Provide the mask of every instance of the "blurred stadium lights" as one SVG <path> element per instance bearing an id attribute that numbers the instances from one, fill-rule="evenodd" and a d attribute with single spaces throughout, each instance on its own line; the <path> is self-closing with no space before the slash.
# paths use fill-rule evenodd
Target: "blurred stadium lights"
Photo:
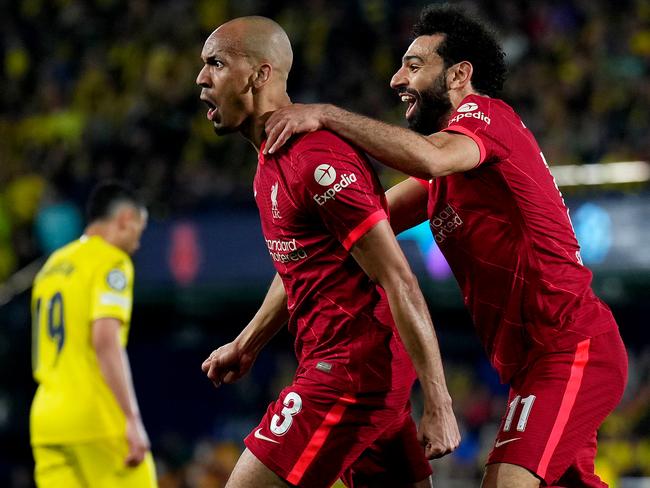
<path id="1" fill-rule="evenodd" d="M 559 165 L 555 165 L 551 167 L 551 171 L 559 187 L 576 186 L 592 186 L 612 184 L 639 183 L 650 181 L 650 164 L 645 161 L 625 161 L 608 163 L 577 165 L 579 164 Z"/>

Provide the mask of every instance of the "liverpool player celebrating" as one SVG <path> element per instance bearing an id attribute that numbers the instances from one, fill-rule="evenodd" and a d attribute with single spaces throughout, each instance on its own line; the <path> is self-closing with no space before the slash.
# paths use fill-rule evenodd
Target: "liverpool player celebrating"
<path id="1" fill-rule="evenodd" d="M 299 363 L 293 383 L 269 407 L 259 426 L 244 440 L 247 447 L 230 477 L 227 487 L 296 486 L 313 488 L 328 487 L 340 476 L 349 486 L 430 486 L 430 468 L 417 439 L 408 401 L 415 374 L 407 350 L 418 373 L 426 400 L 419 433 L 429 457 L 443 456 L 458 445 L 459 435 L 445 383 L 435 334 L 421 293 L 387 221 L 387 206 L 380 184 L 363 154 L 331 132 L 319 131 L 295 139 L 281 155 L 266 157 L 260 154 L 253 189 L 260 213 L 265 242 L 278 274 L 259 313 L 235 341 L 213 352 L 202 367 L 216 383 L 233 381 L 247 371 L 261 348 L 289 317 L 289 329 L 295 336 L 295 348 Z M 207 115 L 219 135 L 238 131 L 259 149 L 264 147 L 264 122 L 272 111 L 291 104 L 285 87 L 292 60 L 291 46 L 285 33 L 275 22 L 258 16 L 232 20 L 215 30 L 206 41 L 201 55 L 205 64 L 196 81 L 202 87 L 201 98 L 210 106 Z"/>
<path id="2" fill-rule="evenodd" d="M 456 9 L 431 7 L 424 10 L 415 29 L 415 38 L 390 84 L 407 104 L 406 119 L 415 132 L 385 124 L 327 105 L 295 106 L 276 112 L 267 122 L 269 153 L 273 154 L 294 133 L 326 128 L 337 132 L 389 166 L 428 181 L 410 179 L 389 191 L 391 223 L 397 232 L 414 225 L 428 217 L 434 237 L 451 266 L 489 358 L 503 381 L 511 384 L 510 398 L 483 479 L 483 487 L 536 487 L 540 485 L 606 487 L 594 473 L 597 428 L 620 400 L 627 375 L 627 356 L 611 311 L 591 292 L 591 273 L 581 262 L 578 245 L 566 207 L 534 137 L 510 106 L 495 97 L 503 83 L 505 72 L 502 49 L 483 26 Z"/>

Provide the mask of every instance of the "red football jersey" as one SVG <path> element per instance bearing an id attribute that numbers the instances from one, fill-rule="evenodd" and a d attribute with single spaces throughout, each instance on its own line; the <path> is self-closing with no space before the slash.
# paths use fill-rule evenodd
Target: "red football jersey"
<path id="1" fill-rule="evenodd" d="M 413 380 L 413 368 L 397 336 L 387 300 L 382 290 L 372 282 L 349 253 L 355 242 L 380 221 L 387 218 L 387 205 L 382 187 L 366 158 L 338 136 L 325 130 L 295 137 L 281 152 L 271 155 L 260 154 L 254 182 L 254 193 L 260 214 L 263 233 L 269 253 L 286 289 L 290 314 L 289 330 L 295 337 L 295 350 L 299 363 L 297 374 L 319 379 L 327 384 L 350 391 L 384 391 Z"/>
<path id="2" fill-rule="evenodd" d="M 473 170 L 433 179 L 429 184 L 428 212 L 431 231 L 459 283 L 463 296 L 488 355 L 504 383 L 523 367 L 531 349 L 549 351 L 570 347 L 582 340 L 608 330 L 616 326 L 608 307 L 595 296 L 591 289 L 592 273 L 582 264 L 577 240 L 563 198 L 532 134 L 511 107 L 502 100 L 470 94 L 450 117 L 446 130 L 470 136 L 480 148 L 480 163 Z"/>

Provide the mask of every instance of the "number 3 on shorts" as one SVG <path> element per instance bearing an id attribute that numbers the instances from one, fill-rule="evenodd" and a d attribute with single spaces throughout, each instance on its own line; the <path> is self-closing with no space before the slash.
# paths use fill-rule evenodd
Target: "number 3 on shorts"
<path id="1" fill-rule="evenodd" d="M 271 422 L 270 429 L 272 433 L 278 436 L 284 435 L 290 427 L 293 421 L 293 416 L 299 413 L 302 407 L 302 399 L 296 392 L 289 392 L 285 397 L 283 401 L 284 407 L 281 412 L 282 417 L 276 414 L 272 417 Z"/>

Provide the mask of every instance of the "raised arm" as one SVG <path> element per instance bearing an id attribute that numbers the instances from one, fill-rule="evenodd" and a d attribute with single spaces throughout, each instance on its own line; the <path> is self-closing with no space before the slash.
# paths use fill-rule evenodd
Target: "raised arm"
<path id="1" fill-rule="evenodd" d="M 425 446 L 425 452 L 428 458 L 440 457 L 452 451 L 459 445 L 460 436 L 446 384 L 436 335 L 423 297 L 418 284 L 401 250 L 387 221 L 383 219 L 355 243 L 351 250 L 352 255 L 372 280 L 384 288 L 400 336 L 414 364 L 425 398 L 425 405 L 418 435 Z"/>
<path id="2" fill-rule="evenodd" d="M 252 366 L 260 351 L 281 328 L 287 322 L 289 315 L 287 308 L 287 295 L 280 277 L 276 274 L 264 300 L 257 313 L 235 340 L 216 349 L 210 355 L 202 364 L 202 369 L 217 388 L 223 383 L 233 383 L 246 374 Z"/>
<path id="3" fill-rule="evenodd" d="M 294 134 L 322 129 L 328 129 L 346 138 L 384 164 L 407 174 L 425 179 L 469 170 L 476 166 L 480 159 L 480 151 L 478 145 L 469 137 L 459 133 L 438 132 L 429 136 L 424 136 L 410 130 L 388 124 L 326 104 L 301 105 L 295 104 L 274 112 L 266 123 L 267 141 L 265 148 L 269 153 L 275 152 Z"/>
<path id="4" fill-rule="evenodd" d="M 92 332 L 92 343 L 96 353 L 101 372 L 108 386 L 114 395 L 119 405 L 126 417 L 127 427 L 126 437 L 129 449 L 124 463 L 129 466 L 136 466 L 143 461 L 146 453 L 150 448 L 149 440 L 143 425 L 133 385 L 130 366 L 126 352 L 122 346 L 119 337 L 121 321 L 114 318 L 101 318 L 93 321 Z"/>

